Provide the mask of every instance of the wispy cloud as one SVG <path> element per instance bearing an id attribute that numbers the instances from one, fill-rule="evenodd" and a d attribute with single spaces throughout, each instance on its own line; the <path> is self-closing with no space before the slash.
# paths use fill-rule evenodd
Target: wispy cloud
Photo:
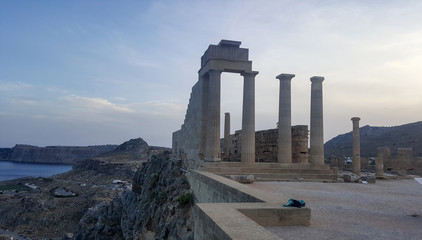
<path id="1" fill-rule="evenodd" d="M 0 80 L 0 91 L 16 91 L 22 89 L 26 89 L 32 87 L 33 85 L 27 83 L 21 82 L 1 82 Z"/>
<path id="2" fill-rule="evenodd" d="M 74 95 L 68 95 L 70 96 L 65 96 L 60 99 L 63 100 L 73 104 L 75 106 L 79 108 L 83 108 L 89 110 L 94 110 L 113 111 L 123 113 L 132 113 L 135 111 L 126 106 L 120 105 L 113 103 L 106 99 L 100 98 L 85 97 Z"/>

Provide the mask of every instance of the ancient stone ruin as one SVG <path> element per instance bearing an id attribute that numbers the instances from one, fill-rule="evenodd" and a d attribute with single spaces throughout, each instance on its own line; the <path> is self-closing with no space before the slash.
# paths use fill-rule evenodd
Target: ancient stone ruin
<path id="1" fill-rule="evenodd" d="M 179 130 L 173 133 L 172 147 L 174 156 L 184 159 L 190 169 L 206 169 L 221 175 L 232 173 L 233 167 L 244 173 L 254 173 L 256 177 L 258 173 L 269 173 L 265 169 L 272 168 L 274 174 L 266 176 L 274 179 L 291 178 L 304 179 L 303 169 L 307 169 L 308 174 L 318 175 L 325 179 L 337 179 L 336 169 L 332 169 L 324 164 L 323 111 L 322 77 L 315 76 L 311 78 L 311 113 L 310 136 L 310 151 L 308 155 L 308 126 L 291 126 L 291 79 L 296 75 L 283 73 L 276 77 L 280 82 L 279 109 L 279 120 L 277 129 L 255 132 L 255 78 L 258 73 L 252 69 L 252 62 L 248 56 L 249 49 L 239 47 L 242 42 L 226 40 L 221 40 L 218 45 L 210 45 L 201 58 L 201 67 L 198 73 L 198 82 L 193 86 L 184 122 Z M 242 129 L 230 135 L 230 114 L 225 112 L 224 139 L 220 140 L 221 88 L 221 72 L 237 73 L 243 76 L 243 96 Z M 289 169 L 288 174 L 280 175 L 285 169 Z M 225 172 L 221 172 L 222 168 Z"/>

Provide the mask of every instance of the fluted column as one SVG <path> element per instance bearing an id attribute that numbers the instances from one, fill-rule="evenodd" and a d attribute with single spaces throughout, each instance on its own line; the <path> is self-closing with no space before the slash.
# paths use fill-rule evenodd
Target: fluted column
<path id="1" fill-rule="evenodd" d="M 291 116 L 291 79 L 296 76 L 293 74 L 279 74 L 276 78 L 280 80 L 279 99 L 279 110 L 278 133 L 278 137 L 277 152 L 278 150 L 277 161 L 279 163 L 292 163 L 292 153 Z"/>
<path id="2" fill-rule="evenodd" d="M 221 75 L 222 71 L 210 70 L 208 73 L 208 98 L 207 129 L 206 144 L 207 142 L 206 150 L 205 161 L 220 161 L 220 115 L 221 93 Z"/>
<path id="3" fill-rule="evenodd" d="M 360 175 L 361 164 L 360 153 L 360 139 L 359 124 L 360 118 L 358 117 L 353 117 L 351 119 L 353 123 L 353 129 L 352 142 L 353 140 L 352 147 L 353 148 L 352 163 L 353 173 Z"/>
<path id="4" fill-rule="evenodd" d="M 324 164 L 324 147 L 323 124 L 323 99 L 322 82 L 324 81 L 324 77 L 315 76 L 310 79 L 312 83 L 311 86 L 311 108 L 310 131 L 310 163 L 313 164 L 320 164 L 320 165 Z"/>
<path id="5" fill-rule="evenodd" d="M 225 155 L 225 156 L 229 157 L 229 143 L 230 127 L 230 113 L 226 112 L 225 115 L 224 132 L 224 139 L 223 143 L 224 147 L 223 151 Z"/>
<path id="6" fill-rule="evenodd" d="M 255 77 L 259 72 L 254 71 L 252 72 L 246 72 L 241 74 L 244 78 L 243 101 L 242 121 L 241 144 L 241 162 L 245 164 L 251 164 L 255 162 Z"/>

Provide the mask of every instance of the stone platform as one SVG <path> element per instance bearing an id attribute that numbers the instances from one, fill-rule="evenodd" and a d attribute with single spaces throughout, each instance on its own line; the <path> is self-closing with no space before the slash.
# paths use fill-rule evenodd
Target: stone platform
<path id="1" fill-rule="evenodd" d="M 277 199 L 259 189 L 255 189 L 250 186 L 255 184 L 241 184 L 237 182 L 209 172 L 199 171 L 193 171 L 186 174 L 195 196 L 195 207 L 194 211 L 195 221 L 194 235 L 196 240 L 207 240 L 211 239 L 226 240 L 243 240 L 247 239 L 260 240 L 274 240 L 282 238 L 267 230 L 266 227 L 283 226 L 309 226 L 311 215 L 311 209 L 307 207 L 298 208 L 290 207 L 283 207 L 283 204 L 288 202 L 289 197 L 279 193 Z"/>
<path id="2" fill-rule="evenodd" d="M 327 165 L 303 164 L 294 164 L 272 163 L 257 163 L 246 165 L 240 162 L 205 162 L 204 170 L 221 176 L 236 175 L 254 175 L 255 181 L 295 181 L 318 182 L 336 182 L 338 177 L 337 168 L 331 168 Z"/>

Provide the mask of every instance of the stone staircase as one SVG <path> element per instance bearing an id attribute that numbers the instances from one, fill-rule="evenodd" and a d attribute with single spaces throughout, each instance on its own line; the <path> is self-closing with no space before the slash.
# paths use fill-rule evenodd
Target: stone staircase
<path id="1" fill-rule="evenodd" d="M 336 182 L 338 177 L 337 168 L 331 168 L 327 165 L 296 164 L 266 163 L 256 163 L 248 165 L 238 162 L 205 162 L 204 170 L 221 176 L 236 175 L 254 175 L 255 181 L 295 181 L 318 182 Z"/>

